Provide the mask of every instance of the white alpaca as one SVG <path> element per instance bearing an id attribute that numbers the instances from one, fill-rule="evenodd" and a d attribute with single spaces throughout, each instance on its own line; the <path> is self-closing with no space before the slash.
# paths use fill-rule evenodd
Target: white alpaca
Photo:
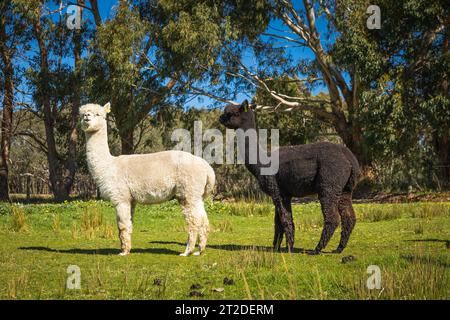
<path id="1" fill-rule="evenodd" d="M 110 111 L 110 103 L 102 107 L 96 104 L 86 104 L 80 108 L 82 128 L 86 136 L 86 153 L 89 170 L 101 192 L 102 198 L 110 201 L 116 206 L 117 220 L 122 251 L 119 255 L 126 255 L 130 253 L 133 214 L 137 202 L 149 204 L 162 202 L 176 198 L 181 205 L 189 228 L 188 240 L 185 252 L 179 255 L 186 256 L 193 253 L 198 236 L 199 238 L 199 251 L 193 254 L 198 255 L 205 249 L 209 227 L 209 223 L 204 206 L 203 199 L 212 192 L 215 182 L 215 174 L 210 165 L 203 159 L 186 152 L 178 151 L 167 151 L 149 154 L 135 155 L 124 155 L 116 157 L 111 155 L 108 147 L 106 114 Z"/>

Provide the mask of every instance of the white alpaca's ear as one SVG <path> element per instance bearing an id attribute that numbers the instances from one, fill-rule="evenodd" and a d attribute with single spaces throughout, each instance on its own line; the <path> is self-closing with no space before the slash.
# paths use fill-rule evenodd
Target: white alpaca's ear
<path id="1" fill-rule="evenodd" d="M 103 106 L 104 110 L 106 114 L 110 112 L 111 110 L 111 105 L 109 101 L 108 103 Z"/>

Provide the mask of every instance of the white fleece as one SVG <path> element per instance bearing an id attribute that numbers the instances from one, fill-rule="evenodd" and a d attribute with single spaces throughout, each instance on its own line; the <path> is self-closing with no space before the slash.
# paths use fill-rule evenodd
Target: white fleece
<path id="1" fill-rule="evenodd" d="M 187 246 L 183 256 L 192 254 L 199 236 L 199 254 L 205 249 L 209 227 L 209 223 L 204 206 L 203 199 L 212 192 L 215 182 L 215 175 L 213 169 L 204 159 L 182 151 L 169 151 L 147 154 L 112 156 L 109 150 L 107 139 L 107 128 L 106 115 L 109 110 L 109 103 L 103 107 L 96 104 L 86 104 L 80 108 L 81 122 L 86 135 L 86 153 L 89 170 L 100 191 L 102 198 L 109 200 L 116 206 L 117 220 L 122 251 L 121 255 L 129 254 L 131 247 L 132 219 L 136 203 L 155 204 L 176 198 L 180 202 L 189 228 L 189 234 Z"/>

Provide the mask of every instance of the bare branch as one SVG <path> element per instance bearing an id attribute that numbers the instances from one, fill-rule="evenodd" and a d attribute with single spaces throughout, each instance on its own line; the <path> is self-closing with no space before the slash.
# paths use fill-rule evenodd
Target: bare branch
<path id="1" fill-rule="evenodd" d="M 102 23 L 101 18 L 99 11 L 97 0 L 90 0 L 91 5 L 91 9 L 90 9 L 94 16 L 94 20 L 97 27 L 99 27 L 101 24 Z"/>
<path id="2" fill-rule="evenodd" d="M 290 27 L 293 32 L 299 36 L 305 41 L 308 43 L 310 40 L 310 36 L 306 29 L 301 26 L 294 23 L 287 13 L 282 13 L 280 16 L 281 19 Z M 314 49 L 312 48 L 311 48 L 312 50 Z"/>
<path id="3" fill-rule="evenodd" d="M 278 78 L 278 79 L 271 77 L 267 78 L 265 78 L 264 81 L 269 81 L 276 80 L 280 82 L 289 83 L 297 83 L 310 82 L 323 81 L 323 78 L 313 78 L 295 79 L 284 79 Z"/>
<path id="4" fill-rule="evenodd" d="M 29 137 L 33 140 L 38 144 L 40 149 L 45 153 L 49 152 L 48 151 L 48 149 L 46 143 L 39 139 L 32 131 L 28 130 L 29 131 L 24 131 L 16 132 L 15 135 L 18 136 L 25 136 Z"/>
<path id="5" fill-rule="evenodd" d="M 319 34 L 317 30 L 316 23 L 314 8 L 313 7 L 310 0 L 304 0 L 304 5 L 306 9 L 307 16 L 310 34 L 311 34 L 313 39 L 314 39 L 314 42 L 319 42 Z"/>
<path id="6" fill-rule="evenodd" d="M 276 109 L 280 106 L 283 105 L 290 107 L 313 112 L 320 118 L 325 121 L 333 121 L 334 119 L 333 114 L 327 111 L 323 107 L 307 105 L 302 102 L 296 101 L 289 101 L 295 99 L 299 100 L 304 99 L 299 97 L 291 97 L 281 94 L 280 94 L 275 91 L 270 89 L 269 85 L 262 79 L 257 75 L 250 71 L 230 49 L 225 48 L 236 62 L 246 74 L 257 82 L 257 87 L 261 88 L 271 95 L 274 99 L 278 101 L 279 103 Z M 332 103 L 329 101 L 321 101 L 317 100 L 313 103 Z"/>
<path id="7" fill-rule="evenodd" d="M 144 64 L 145 57 L 148 62 L 150 59 L 147 55 L 153 43 L 152 39 L 153 38 L 149 36 L 147 40 L 147 41 L 138 61 L 137 65 L 139 68 L 143 66 Z"/>
<path id="8" fill-rule="evenodd" d="M 216 95 L 199 88 L 193 87 L 191 85 L 191 89 L 192 89 L 194 94 L 196 94 L 204 96 L 226 103 L 234 105 L 240 105 L 240 103 L 230 100 L 227 99 Z"/>
<path id="9" fill-rule="evenodd" d="M 319 0 L 319 2 L 320 6 L 325 13 L 327 17 L 328 20 L 332 22 L 335 26 L 337 25 L 336 20 L 332 13 L 331 12 L 330 8 L 328 8 L 324 1 L 325 0 Z"/>
<path id="10" fill-rule="evenodd" d="M 37 112 L 37 111 L 33 109 L 32 105 L 29 104 L 25 102 L 17 102 L 16 105 L 24 107 L 24 111 L 25 110 L 31 113 L 37 117 L 40 118 L 42 118 L 42 115 Z"/>
<path id="11" fill-rule="evenodd" d="M 319 99 L 315 98 L 303 97 L 295 97 L 286 95 L 279 93 L 276 94 L 283 98 L 296 101 L 300 101 L 314 103 L 331 104 L 331 101 L 329 100 Z"/>
<path id="12" fill-rule="evenodd" d="M 270 33 L 263 33 L 263 35 L 275 38 L 282 39 L 286 40 L 290 42 L 296 43 L 302 46 L 307 46 L 307 44 L 298 40 L 295 39 L 287 36 L 278 35 Z"/>

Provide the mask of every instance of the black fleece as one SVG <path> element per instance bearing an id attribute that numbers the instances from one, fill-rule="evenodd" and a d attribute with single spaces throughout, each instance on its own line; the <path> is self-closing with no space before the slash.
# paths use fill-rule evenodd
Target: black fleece
<path id="1" fill-rule="evenodd" d="M 360 171 L 357 159 L 348 148 L 342 145 L 327 142 L 323 142 L 301 145 L 279 147 L 279 168 L 277 173 L 273 175 L 261 175 L 260 170 L 263 166 L 258 159 L 256 164 L 249 163 L 248 141 L 246 141 L 245 165 L 258 181 L 262 191 L 271 196 L 275 207 L 275 232 L 273 244 L 275 250 L 279 250 L 285 233 L 288 250 L 293 250 L 295 229 L 292 216 L 291 201 L 293 197 L 299 197 L 314 194 L 318 194 L 324 218 L 324 226 L 321 237 L 313 253 L 319 253 L 328 243 L 340 221 L 342 225 L 341 239 L 338 248 L 333 252 L 340 253 L 345 248 L 356 222 L 356 218 L 352 205 L 352 193 L 357 181 Z M 228 128 L 245 130 L 256 129 L 255 114 L 251 105 L 246 101 L 240 106 L 228 105 L 220 118 L 220 122 Z"/>

